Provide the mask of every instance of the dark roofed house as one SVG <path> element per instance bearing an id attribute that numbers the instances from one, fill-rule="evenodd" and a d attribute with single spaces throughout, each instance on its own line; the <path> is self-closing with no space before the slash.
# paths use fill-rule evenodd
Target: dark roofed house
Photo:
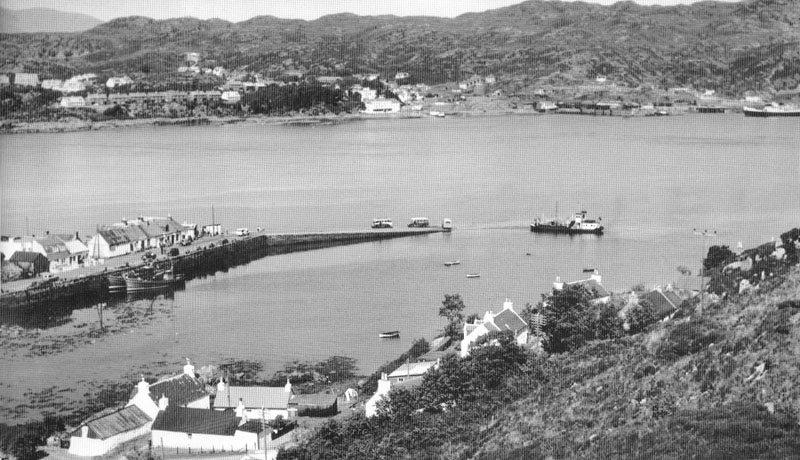
<path id="1" fill-rule="evenodd" d="M 49 271 L 50 262 L 47 257 L 38 252 L 16 251 L 9 257 L 9 262 L 13 263 L 23 270 L 28 272 L 32 275 L 35 275 Z"/>
<path id="2" fill-rule="evenodd" d="M 123 443 L 149 434 L 153 419 L 138 407 L 134 406 L 128 406 L 122 409 L 115 409 L 108 412 L 103 412 L 84 422 L 71 434 L 69 453 L 78 456 L 95 456 L 104 455 L 118 447 Z"/>
<path id="3" fill-rule="evenodd" d="M 640 296 L 640 299 L 648 302 L 655 308 L 658 319 L 662 319 L 671 315 L 677 311 L 682 301 L 674 292 L 668 291 L 663 291 L 657 289 Z"/>
<path id="4" fill-rule="evenodd" d="M 580 285 L 587 289 L 592 295 L 592 303 L 596 304 L 603 303 L 607 303 L 610 299 L 611 295 L 609 291 L 605 289 L 602 283 L 602 277 L 595 269 L 593 273 L 588 279 L 575 281 L 566 283 L 568 285 Z M 553 284 L 555 290 L 563 289 L 565 284 L 561 280 L 558 276 Z"/>
<path id="5" fill-rule="evenodd" d="M 159 412 L 152 425 L 152 445 L 170 448 L 184 449 L 187 453 L 190 449 L 198 452 L 203 451 L 234 451 L 255 450 L 260 447 L 259 438 L 265 432 L 255 424 L 245 424 L 243 419 L 237 416 L 234 411 L 222 411 L 170 406 Z"/>
<path id="6" fill-rule="evenodd" d="M 317 393 L 313 394 L 303 394 L 295 395 L 291 400 L 289 404 L 290 409 L 295 408 L 298 416 L 323 417 L 332 416 L 338 414 L 338 398 L 336 394 L 330 393 Z"/>

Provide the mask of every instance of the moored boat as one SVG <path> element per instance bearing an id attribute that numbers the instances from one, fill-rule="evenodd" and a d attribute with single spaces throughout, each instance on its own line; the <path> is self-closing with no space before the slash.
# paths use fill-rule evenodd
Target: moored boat
<path id="1" fill-rule="evenodd" d="M 448 261 L 444 263 L 445 266 L 449 266 L 458 265 L 461 263 L 460 260 L 455 260 L 457 261 Z"/>
<path id="2" fill-rule="evenodd" d="M 400 334 L 399 331 L 386 331 L 378 334 L 379 338 L 399 338 Z"/>
<path id="3" fill-rule="evenodd" d="M 600 224 L 599 220 L 586 219 L 586 211 L 577 212 L 570 221 L 561 221 L 557 219 L 553 219 L 545 221 L 538 219 L 530 225 L 531 232 L 544 233 L 586 234 L 595 234 L 600 235 L 603 233 L 604 227 Z"/>
<path id="4" fill-rule="evenodd" d="M 170 270 L 154 275 L 151 277 L 147 277 L 131 275 L 125 277 L 126 288 L 128 293 L 141 291 L 162 289 L 179 286 L 184 282 L 183 275 L 176 275 Z"/>
<path id="5" fill-rule="evenodd" d="M 480 274 L 476 273 L 471 273 L 466 275 L 467 278 L 479 278 L 480 276 Z"/>
<path id="6" fill-rule="evenodd" d="M 745 106 L 743 108 L 744 115 L 747 117 L 796 117 L 800 116 L 800 106 L 790 105 L 781 105 L 774 103 L 770 104 L 761 109 Z"/>

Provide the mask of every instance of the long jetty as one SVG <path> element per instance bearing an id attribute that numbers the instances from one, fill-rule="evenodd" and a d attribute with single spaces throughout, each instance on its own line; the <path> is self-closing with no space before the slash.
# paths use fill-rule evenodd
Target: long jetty
<path id="1" fill-rule="evenodd" d="M 436 227 L 403 230 L 395 229 L 349 232 L 331 232 L 259 235 L 231 241 L 223 244 L 209 244 L 196 250 L 168 258 L 175 273 L 183 275 L 186 280 L 209 275 L 268 256 L 330 247 L 437 233 L 447 231 Z M 64 310 L 70 310 L 102 302 L 108 298 L 108 282 L 106 276 L 112 274 L 120 274 L 141 267 L 143 263 L 113 269 L 73 279 L 41 284 L 24 290 L 4 293 L 0 297 L 0 318 L 11 323 L 30 322 L 16 317 L 30 315 L 51 315 Z"/>

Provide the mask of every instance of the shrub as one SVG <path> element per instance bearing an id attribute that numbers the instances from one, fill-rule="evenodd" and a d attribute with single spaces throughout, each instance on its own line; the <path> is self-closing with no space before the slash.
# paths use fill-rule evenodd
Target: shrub
<path id="1" fill-rule="evenodd" d="M 722 336 L 711 321 L 701 320 L 688 322 L 679 324 L 670 330 L 666 339 L 661 345 L 657 352 L 658 356 L 665 359 L 674 359 L 703 350 L 710 344 L 719 340 Z"/>

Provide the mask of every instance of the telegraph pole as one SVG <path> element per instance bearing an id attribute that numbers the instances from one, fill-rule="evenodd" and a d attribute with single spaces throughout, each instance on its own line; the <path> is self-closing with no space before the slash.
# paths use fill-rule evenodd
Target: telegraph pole
<path id="1" fill-rule="evenodd" d="M 704 261 L 706 257 L 706 246 L 707 238 L 712 237 L 717 237 L 717 231 L 710 232 L 705 229 L 701 232 L 696 229 L 693 229 L 693 235 L 702 237 L 702 247 L 701 260 L 700 275 L 701 279 L 700 286 L 700 307 L 702 313 L 704 306 Z"/>

